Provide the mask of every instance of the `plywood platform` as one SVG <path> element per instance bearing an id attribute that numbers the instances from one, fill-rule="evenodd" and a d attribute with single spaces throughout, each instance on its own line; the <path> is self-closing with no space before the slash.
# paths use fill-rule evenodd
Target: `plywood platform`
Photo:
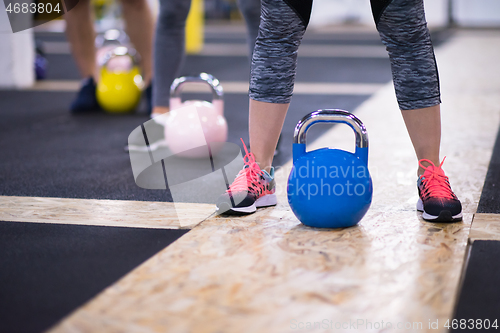
<path id="1" fill-rule="evenodd" d="M 500 77 L 483 64 L 496 62 L 500 49 L 500 33 L 463 32 L 458 34 L 437 51 L 444 102 L 442 108 L 443 130 L 442 155 L 448 156 L 444 166 L 454 190 L 463 202 L 464 222 L 443 224 L 425 222 L 415 210 L 417 195 L 415 187 L 417 162 L 396 104 L 392 86 L 385 86 L 355 112 L 367 126 L 370 137 L 370 167 L 375 189 L 372 207 L 358 226 L 339 230 L 323 230 L 305 227 L 297 220 L 286 203 L 285 187 L 290 163 L 277 172 L 279 205 L 242 218 L 209 217 L 184 236 L 58 324 L 50 332 L 291 332 L 316 326 L 316 331 L 349 331 L 354 326 L 360 332 L 402 331 L 409 326 L 414 331 L 445 332 L 444 323 L 451 318 L 472 219 L 478 203 L 500 118 Z M 338 125 L 309 147 L 311 148 L 334 145 L 352 147 L 352 137 Z M 429 324 L 438 322 L 439 329 L 430 329 Z"/>
<path id="2" fill-rule="evenodd" d="M 159 202 L 152 202 L 121 200 L 102 200 L 55 198 L 0 196 L 0 221 L 55 223 L 68 224 L 113 226 L 168 229 L 188 228 L 192 227 L 211 215 L 214 211 L 213 205 Z"/>

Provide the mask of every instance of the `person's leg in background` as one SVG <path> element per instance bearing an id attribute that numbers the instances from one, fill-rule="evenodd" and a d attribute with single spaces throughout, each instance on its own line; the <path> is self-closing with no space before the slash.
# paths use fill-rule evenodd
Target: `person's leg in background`
<path id="1" fill-rule="evenodd" d="M 191 0 L 160 0 L 159 12 L 154 39 L 154 45 L 153 54 L 154 64 L 153 68 L 155 80 L 152 93 L 153 99 L 153 106 L 151 116 L 153 118 L 169 112 L 170 87 L 175 78 L 178 76 L 185 58 L 185 27 L 191 4 Z M 249 46 L 252 51 L 258 29 L 258 23 L 260 19 L 260 0 L 241 0 L 242 12 L 246 20 L 249 34 Z M 158 123 L 151 123 L 149 127 L 154 134 L 148 134 L 148 138 L 153 145 L 160 142 L 164 141 L 163 132 L 163 125 L 159 119 Z M 129 137 L 129 143 L 125 150 L 144 150 L 143 143 L 144 139 L 142 137 L 134 138 Z"/>
<path id="2" fill-rule="evenodd" d="M 441 135 L 440 104 L 440 91 L 437 67 L 430 35 L 425 18 L 423 0 L 371 0 L 372 9 L 376 25 L 383 43 L 386 45 L 390 58 L 394 84 L 397 98 L 406 126 L 419 162 L 418 170 L 420 199 L 417 208 L 424 211 L 424 218 L 433 221 L 456 221 L 461 219 L 461 204 L 449 186 L 448 180 L 441 168 L 442 163 L 439 156 Z"/>
<path id="3" fill-rule="evenodd" d="M 152 117 L 169 112 L 170 87 L 174 79 L 178 76 L 185 57 L 185 26 L 190 7 L 190 1 L 168 0 L 160 0 L 160 10 L 156 29 L 154 53 L 154 59 L 155 84 L 153 88 L 153 108 Z M 248 35 L 248 42 L 251 55 L 252 54 L 260 20 L 260 0 L 239 0 L 238 4 L 246 22 Z"/>
<path id="4" fill-rule="evenodd" d="M 72 55 L 84 80 L 80 91 L 71 106 L 71 112 L 81 112 L 97 110 L 99 109 L 95 96 L 96 84 L 96 62 L 95 33 L 93 23 L 93 17 L 90 0 L 81 0 L 74 8 L 64 15 L 66 22 L 66 35 L 71 47 Z M 152 77 L 152 37 L 154 24 L 150 10 L 146 0 L 122 0 L 124 21 L 125 20 L 128 34 L 132 43 L 137 50 L 141 57 L 141 65 L 143 75 L 146 85 L 150 84 Z"/>
<path id="5" fill-rule="evenodd" d="M 185 26 L 190 7 L 191 0 L 160 0 L 159 14 L 154 41 L 154 71 L 155 83 L 153 87 L 153 106 L 152 117 L 160 115 L 169 111 L 170 87 L 174 79 L 178 76 L 185 57 Z"/>
<path id="6" fill-rule="evenodd" d="M 163 126 L 164 117 L 158 118 L 156 117 L 169 112 L 170 87 L 175 78 L 178 76 L 185 58 L 185 27 L 191 4 L 191 0 L 160 0 L 160 6 L 154 41 L 154 67 L 153 106 L 151 117 L 158 121 L 149 125 L 148 137 L 150 145 L 154 146 L 164 145 Z M 258 27 L 260 19 L 260 0 L 240 0 L 241 9 L 247 25 L 248 33 L 248 41 L 250 52 L 253 52 L 253 48 L 258 31 Z M 143 144 L 144 140 L 142 137 L 134 138 L 129 137 L 129 143 L 125 150 L 144 150 Z"/>
<path id="7" fill-rule="evenodd" d="M 148 121 L 147 128 L 147 145 L 142 131 L 136 131 L 132 132 L 128 139 L 128 143 L 124 150 L 129 151 L 143 151 L 154 150 L 165 145 L 164 125 L 166 116 L 160 117 L 169 113 L 170 87 L 175 78 L 179 75 L 185 56 L 185 26 L 191 3 L 191 0 L 160 0 L 159 13 L 157 21 L 154 39 L 153 56 L 153 69 L 154 83 L 152 86 L 152 109 L 151 116 L 152 120 Z"/>
<path id="8" fill-rule="evenodd" d="M 152 74 L 152 53 L 153 43 L 154 21 L 147 0 L 121 0 L 123 17 L 124 18 L 126 31 L 132 43 L 140 56 L 140 62 L 143 78 L 146 88 L 145 92 L 148 105 L 148 112 L 150 112 L 152 105 L 151 98 L 152 90 L 151 86 Z"/>
<path id="9" fill-rule="evenodd" d="M 72 54 L 75 61 L 83 78 L 95 77 L 96 64 L 95 63 L 95 35 L 91 10 L 90 0 L 80 0 L 75 7 L 64 15 L 66 22 L 66 36 L 70 44 Z"/>
<path id="10" fill-rule="evenodd" d="M 256 39 L 258 35 L 259 29 L 261 10 L 261 0 L 238 0 L 238 7 L 244 18 L 247 29 L 247 41 L 249 48 L 249 60 L 251 61 Z"/>
<path id="11" fill-rule="evenodd" d="M 66 36 L 70 44 L 72 55 L 83 78 L 82 86 L 76 98 L 73 102 L 70 108 L 72 112 L 82 112 L 99 109 L 95 95 L 96 84 L 95 81 L 96 76 L 95 49 L 95 35 L 91 10 L 90 0 L 80 0 L 76 6 L 64 15 L 66 23 Z"/>

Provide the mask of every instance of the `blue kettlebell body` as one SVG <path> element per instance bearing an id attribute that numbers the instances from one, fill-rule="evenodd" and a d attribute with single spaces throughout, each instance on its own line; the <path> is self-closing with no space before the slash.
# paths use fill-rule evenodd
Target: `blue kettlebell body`
<path id="1" fill-rule="evenodd" d="M 372 200 L 373 186 L 367 165 L 368 159 L 368 147 L 361 147 L 357 145 L 354 153 L 338 149 L 323 148 L 306 153 L 306 143 L 293 143 L 293 166 L 288 181 L 287 191 L 289 204 L 297 218 L 304 224 L 312 227 L 329 228 L 341 228 L 354 226 L 359 222 L 368 210 Z M 316 112 L 326 112 L 330 111 L 348 113 L 341 110 L 322 110 Z M 327 120 L 323 122 L 340 122 L 337 120 Z M 339 119 L 337 113 L 334 119 Z"/>

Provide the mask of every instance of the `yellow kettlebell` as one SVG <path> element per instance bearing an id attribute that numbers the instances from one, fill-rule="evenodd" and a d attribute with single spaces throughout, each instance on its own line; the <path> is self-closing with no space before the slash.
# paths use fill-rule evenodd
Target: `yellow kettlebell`
<path id="1" fill-rule="evenodd" d="M 99 104 L 106 112 L 115 114 L 132 113 L 135 109 L 140 101 L 143 84 L 142 76 L 130 49 L 124 46 L 120 46 L 108 52 L 101 67 L 99 80 L 97 86 L 96 97 Z"/>

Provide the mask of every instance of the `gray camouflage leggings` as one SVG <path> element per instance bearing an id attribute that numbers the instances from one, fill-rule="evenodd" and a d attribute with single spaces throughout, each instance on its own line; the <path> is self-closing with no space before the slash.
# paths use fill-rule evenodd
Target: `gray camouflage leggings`
<path id="1" fill-rule="evenodd" d="M 372 11 L 379 34 L 389 53 L 394 85 L 400 110 L 410 110 L 433 106 L 440 103 L 440 93 L 438 73 L 432 45 L 424 14 L 423 0 L 371 0 Z M 312 0 L 262 0 L 261 23 L 252 60 L 252 71 L 249 96 L 254 100 L 273 103 L 289 103 L 292 96 L 296 71 L 297 51 L 308 24 L 312 6 Z"/>

